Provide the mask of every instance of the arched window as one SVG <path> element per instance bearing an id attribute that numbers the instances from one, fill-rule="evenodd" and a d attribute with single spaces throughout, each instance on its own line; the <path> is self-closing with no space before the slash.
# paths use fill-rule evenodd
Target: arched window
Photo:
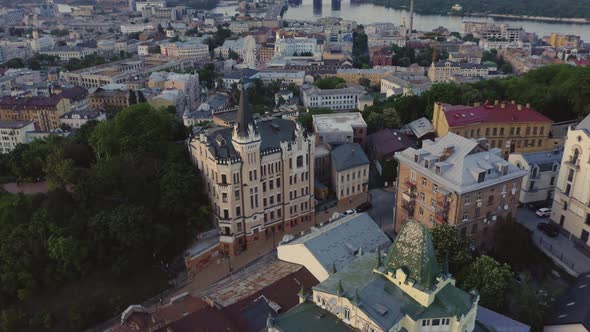
<path id="1" fill-rule="evenodd" d="M 345 320 L 350 320 L 350 311 L 348 307 L 346 307 L 344 308 L 344 312 L 343 316 Z"/>
<path id="2" fill-rule="evenodd" d="M 571 162 L 574 164 L 576 164 L 579 157 L 580 152 L 579 151 L 576 147 L 574 150 L 574 151 L 573 155 L 571 159 Z"/>

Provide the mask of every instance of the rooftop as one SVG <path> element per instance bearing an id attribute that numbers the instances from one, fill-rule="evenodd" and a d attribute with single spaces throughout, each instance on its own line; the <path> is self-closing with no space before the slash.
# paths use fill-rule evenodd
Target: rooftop
<path id="1" fill-rule="evenodd" d="M 556 302 L 554 309 L 554 313 L 550 316 L 546 318 L 545 326 L 577 324 L 582 324 L 586 330 L 590 330 L 590 286 L 590 272 L 579 275 L 574 283 Z"/>
<path id="2" fill-rule="evenodd" d="M 367 143 L 371 145 L 371 149 L 376 154 L 375 157 L 380 158 L 391 156 L 396 152 L 404 150 L 410 147 L 418 147 L 417 139 L 404 133 L 404 132 L 398 129 L 392 129 L 386 128 L 367 136 Z"/>
<path id="3" fill-rule="evenodd" d="M 369 160 L 360 145 L 356 143 L 346 143 L 336 147 L 331 150 L 331 157 L 332 163 L 337 172 L 350 169 L 356 167 L 369 164 Z"/>
<path id="4" fill-rule="evenodd" d="M 355 127 L 362 127 L 366 128 L 367 125 L 362 116 L 361 112 L 350 112 L 346 113 L 317 114 L 312 116 L 313 120 L 313 124 L 316 132 L 328 132 L 351 131 Z"/>
<path id="5" fill-rule="evenodd" d="M 546 171 L 551 171 L 554 164 L 560 164 L 563 156 L 563 149 L 556 149 L 549 151 L 534 152 L 528 153 L 521 153 L 522 158 L 530 165 L 534 164 L 538 166 L 541 172 Z"/>
<path id="6" fill-rule="evenodd" d="M 306 94 L 313 95 L 322 95 L 329 96 L 336 95 L 351 94 L 355 94 L 360 95 L 365 91 L 361 88 L 356 86 L 334 89 L 320 89 L 314 85 L 307 85 L 301 87 L 302 92 Z"/>
<path id="7" fill-rule="evenodd" d="M 470 106 L 442 104 L 444 114 L 450 127 L 463 126 L 478 123 L 515 123 L 538 122 L 552 122 L 549 118 L 529 107 L 521 105 L 509 103 L 500 103 L 497 105 L 488 104 L 480 106 Z"/>
<path id="8" fill-rule="evenodd" d="M 21 129 L 29 125 L 35 123 L 32 121 L 0 121 L 0 129 Z"/>
<path id="9" fill-rule="evenodd" d="M 509 163 L 501 157 L 501 150 L 497 149 L 488 150 L 474 139 L 468 139 L 451 132 L 435 141 L 427 140 L 423 141 L 423 147 L 419 149 L 410 148 L 395 154 L 395 158 L 405 165 L 418 170 L 422 173 L 427 174 L 443 188 L 460 194 L 519 178 L 525 176 L 527 172 L 520 170 L 515 166 Z"/>
<path id="10" fill-rule="evenodd" d="M 355 259 L 360 248 L 363 253 L 372 252 L 376 251 L 377 247 L 384 249 L 390 246 L 391 242 L 387 236 L 381 231 L 373 219 L 367 213 L 361 213 L 344 217 L 322 227 L 313 229 L 312 232 L 307 234 L 292 241 L 282 245 L 286 247 L 300 244 L 304 245 L 322 266 L 326 271 L 330 271 L 334 265 L 338 271 L 342 269 Z"/>

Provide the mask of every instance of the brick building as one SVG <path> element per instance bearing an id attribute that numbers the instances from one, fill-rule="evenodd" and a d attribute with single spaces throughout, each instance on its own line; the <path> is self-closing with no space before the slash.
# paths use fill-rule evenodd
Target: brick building
<path id="1" fill-rule="evenodd" d="M 488 248 L 493 245 L 492 230 L 497 221 L 510 215 L 515 217 L 522 180 L 526 173 L 502 158 L 500 149 L 488 149 L 485 140 L 468 139 L 450 132 L 447 135 L 435 141 L 425 140 L 421 149 L 409 148 L 396 154 L 395 158 L 399 163 L 397 197 L 395 217 L 395 226 L 398 231 L 403 223 L 408 217 L 430 227 L 440 224 L 449 224 L 458 227 L 464 234 L 468 234 L 475 240 L 479 247 Z"/>

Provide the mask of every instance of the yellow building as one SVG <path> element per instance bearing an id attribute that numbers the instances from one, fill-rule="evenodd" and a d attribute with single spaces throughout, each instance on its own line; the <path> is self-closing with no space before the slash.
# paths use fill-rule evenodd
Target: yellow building
<path id="1" fill-rule="evenodd" d="M 60 117 L 64 114 L 70 111 L 70 100 L 59 95 L 49 97 L 29 97 L 25 98 L 11 97 L 0 98 L 0 121 L 35 121 L 41 130 L 45 131 L 60 128 Z"/>
<path id="2" fill-rule="evenodd" d="M 353 84 L 359 84 L 361 79 L 370 81 L 370 85 L 372 86 L 381 84 L 381 79 L 387 76 L 389 76 L 395 73 L 395 70 L 391 69 L 381 68 L 374 68 L 370 69 L 337 69 L 336 77 L 344 79 L 346 83 Z"/>
<path id="3" fill-rule="evenodd" d="M 380 250 L 370 253 L 359 252 L 356 259 L 339 271 L 333 271 L 329 278 L 312 288 L 312 297 L 308 299 L 303 288 L 300 294 L 300 304 L 286 313 L 267 322 L 267 331 L 273 332 L 310 331 L 352 331 L 381 332 L 398 331 L 417 332 L 426 331 L 449 332 L 495 331 L 502 325 L 501 321 L 507 318 L 495 313 L 497 318 L 493 321 L 479 318 L 478 311 L 490 312 L 489 310 L 478 306 L 479 294 L 474 290 L 467 292 L 455 286 L 455 280 L 442 264 L 438 263 L 433 247 L 432 238 L 427 227 L 413 220 L 407 220 L 386 256 L 381 254 Z M 512 320 L 514 330 L 527 331 L 528 327 Z"/>
<path id="4" fill-rule="evenodd" d="M 560 47 L 572 47 L 576 48 L 579 46 L 580 42 L 580 36 L 572 35 L 566 35 L 554 33 L 552 33 L 549 37 L 549 44 L 553 47 L 555 48 Z"/>
<path id="5" fill-rule="evenodd" d="M 435 102 L 433 116 L 433 124 L 437 135 L 441 137 L 451 132 L 466 138 L 486 138 L 490 148 L 498 148 L 502 150 L 502 155 L 506 160 L 511 152 L 537 152 L 552 149 L 560 142 L 550 138 L 551 120 L 545 116 L 537 112 L 528 105 L 524 106 L 513 102 L 507 103 L 497 101 L 493 104 L 486 104 L 479 106 L 452 105 Z"/>

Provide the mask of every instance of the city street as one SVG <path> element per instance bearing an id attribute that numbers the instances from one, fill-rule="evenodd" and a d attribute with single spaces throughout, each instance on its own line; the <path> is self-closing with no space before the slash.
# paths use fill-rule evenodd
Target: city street
<path id="1" fill-rule="evenodd" d="M 567 270 L 570 270 L 576 274 L 590 271 L 590 257 L 587 256 L 573 245 L 575 244 L 562 234 L 555 238 L 549 237 L 537 229 L 537 223 L 549 222 L 549 218 L 540 218 L 532 211 L 526 208 L 519 208 L 517 214 L 517 221 L 533 232 L 533 238 L 536 245 L 557 263 Z"/>

